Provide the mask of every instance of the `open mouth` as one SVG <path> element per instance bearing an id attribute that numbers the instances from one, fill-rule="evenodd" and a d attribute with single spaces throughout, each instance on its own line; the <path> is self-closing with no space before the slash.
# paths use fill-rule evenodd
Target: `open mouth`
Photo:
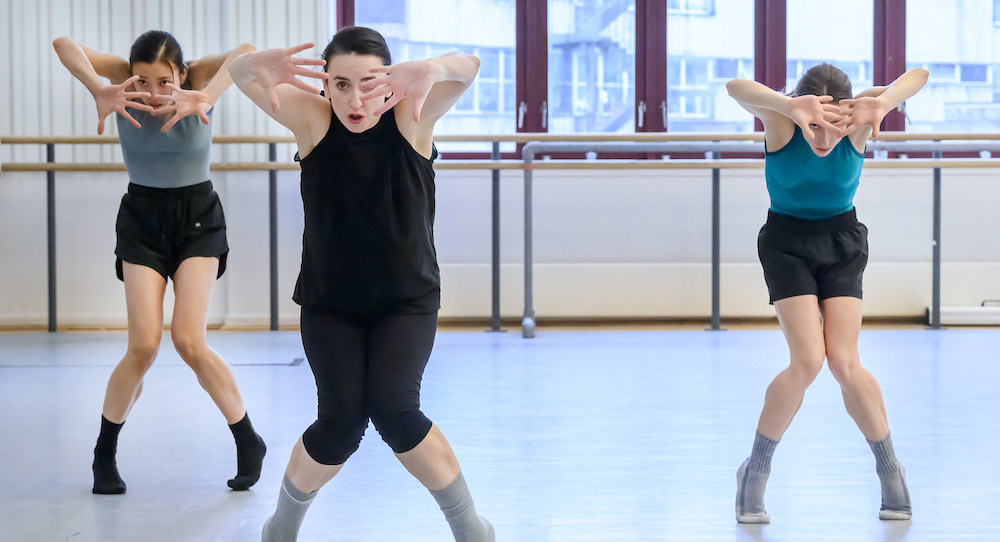
<path id="1" fill-rule="evenodd" d="M 356 124 L 360 123 L 364 118 L 364 116 L 359 114 L 348 114 L 348 119 L 351 123 Z"/>

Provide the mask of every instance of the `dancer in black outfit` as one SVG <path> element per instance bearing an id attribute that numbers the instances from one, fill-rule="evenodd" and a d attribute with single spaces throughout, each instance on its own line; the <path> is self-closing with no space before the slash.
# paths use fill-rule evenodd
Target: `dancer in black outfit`
<path id="1" fill-rule="evenodd" d="M 320 61 L 291 57 L 313 45 L 251 53 L 237 59 L 230 70 L 236 83 L 259 107 L 295 134 L 302 166 L 301 189 L 305 213 L 302 264 L 294 296 L 301 308 L 301 336 L 318 388 L 318 418 L 296 443 L 283 481 L 276 512 L 263 526 L 264 542 L 293 541 L 314 493 L 335 475 L 358 446 L 370 419 L 406 469 L 431 491 L 446 515 L 457 542 L 494 541 L 493 525 L 477 515 L 458 462 L 442 432 L 419 410 L 420 382 L 433 345 L 440 299 L 439 274 L 433 242 L 435 152 L 432 143 L 434 125 L 458 100 L 478 74 L 479 59 L 460 53 L 392 65 L 384 38 L 372 29 L 353 27 L 337 32 Z M 324 96 L 295 76 L 324 79 Z M 326 64 L 326 74 L 303 67 Z"/>

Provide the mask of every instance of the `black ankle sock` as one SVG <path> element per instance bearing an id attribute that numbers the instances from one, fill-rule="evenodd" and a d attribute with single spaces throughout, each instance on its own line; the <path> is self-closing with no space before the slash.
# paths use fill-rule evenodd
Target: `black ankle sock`
<path id="1" fill-rule="evenodd" d="M 116 464 L 116 452 L 118 435 L 123 425 L 113 423 L 102 416 L 102 424 L 101 429 L 94 452 L 93 470 L 94 474 L 94 483 L 92 492 L 96 494 L 120 494 L 126 492 L 126 485 L 119 475 Z"/>
<path id="2" fill-rule="evenodd" d="M 229 426 L 236 442 L 237 449 L 238 473 L 236 477 L 228 481 L 228 485 L 234 490 L 247 490 L 259 480 L 263 459 L 266 453 L 266 447 L 262 438 L 255 432 L 247 414 L 240 421 Z"/>

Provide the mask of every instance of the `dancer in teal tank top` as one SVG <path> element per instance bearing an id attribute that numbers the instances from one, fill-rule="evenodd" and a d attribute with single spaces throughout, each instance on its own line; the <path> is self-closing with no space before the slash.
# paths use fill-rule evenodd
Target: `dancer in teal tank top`
<path id="1" fill-rule="evenodd" d="M 103 133 L 106 116 L 115 111 L 122 150 L 131 183 L 122 201 L 117 221 L 116 270 L 125 287 L 128 318 L 128 345 L 126 353 L 111 375 L 105 395 L 101 428 L 95 449 L 93 494 L 121 494 L 127 490 L 116 466 L 117 436 L 142 390 L 144 376 L 156 358 L 163 327 L 163 302 L 168 279 L 173 279 L 175 301 L 170 333 L 178 354 L 190 366 L 227 421 L 236 441 L 238 474 L 227 483 L 233 490 L 246 490 L 258 480 L 266 447 L 250 422 L 231 368 L 206 343 L 207 309 L 216 280 L 224 271 L 228 250 L 222 206 L 209 178 L 209 155 L 212 134 L 210 115 L 215 102 L 232 83 L 227 67 L 236 56 L 256 49 L 249 43 L 221 55 L 209 55 L 186 64 L 177 40 L 167 32 L 152 30 L 141 35 L 132 46 L 129 60 L 82 46 L 64 36 L 52 42 L 61 62 L 94 96 L 98 112 L 98 134 Z"/>
<path id="2" fill-rule="evenodd" d="M 726 84 L 730 94 L 741 106 L 763 122 L 765 138 L 765 175 L 771 202 L 768 218 L 758 237 L 758 249 L 770 296 L 790 350 L 790 364 L 768 386 L 751 455 L 737 470 L 736 518 L 739 523 L 770 523 L 762 502 L 774 450 L 801 405 L 806 391 L 826 362 L 841 387 L 846 407 L 874 452 L 882 493 L 880 520 L 909 520 L 912 512 L 903 466 L 896 460 L 879 385 L 871 373 L 861 366 L 858 343 L 862 319 L 862 276 L 868 257 L 867 228 L 857 220 L 853 200 L 860 178 L 866 141 L 877 136 L 883 117 L 921 89 L 929 74 L 918 68 L 901 75 L 891 86 L 871 88 L 854 96 L 846 73 L 826 63 L 808 70 L 790 95 L 784 95 L 756 82 L 736 79 Z"/>

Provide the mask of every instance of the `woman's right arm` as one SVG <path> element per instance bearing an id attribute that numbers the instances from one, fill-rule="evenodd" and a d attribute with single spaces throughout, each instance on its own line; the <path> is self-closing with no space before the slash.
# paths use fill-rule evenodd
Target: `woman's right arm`
<path id="1" fill-rule="evenodd" d="M 96 81 L 99 85 L 103 84 L 95 76 L 104 77 L 110 80 L 111 84 L 119 85 L 130 77 L 130 70 L 128 61 L 116 55 L 102 53 L 78 43 L 67 37 L 60 37 L 53 41 L 53 45 L 61 61 L 77 79 L 81 80 L 93 93 L 92 84 Z"/>
<path id="2" fill-rule="evenodd" d="M 728 82 L 726 86 L 729 93 L 741 106 L 761 120 L 765 129 L 765 135 L 770 147 L 773 142 L 776 151 L 789 141 L 794 133 L 794 126 L 798 125 L 808 137 L 814 137 L 810 125 L 818 125 L 833 131 L 840 130 L 833 123 L 843 120 L 838 106 L 832 104 L 832 98 L 828 96 L 805 95 L 793 98 L 777 92 L 762 84 L 752 81 L 740 79 L 735 79 Z"/>
<path id="3" fill-rule="evenodd" d="M 126 108 L 140 109 L 148 112 L 153 110 L 150 106 L 130 100 L 150 97 L 149 93 L 129 92 L 125 90 L 138 78 L 129 76 L 128 63 L 119 57 L 98 52 L 80 45 L 65 36 L 54 40 L 53 45 L 60 60 L 74 76 L 84 84 L 94 97 L 97 105 L 99 122 L 97 134 L 103 134 L 105 118 L 112 112 L 117 112 L 138 128 L 140 124 L 127 112 Z M 113 84 L 107 85 L 101 80 L 101 76 L 108 78 Z"/>
<path id="4" fill-rule="evenodd" d="M 319 90 L 300 80 L 298 76 L 327 80 L 328 74 L 303 67 L 307 66 L 324 65 L 325 61 L 317 59 L 297 58 L 291 56 L 313 46 L 312 42 L 287 49 L 272 49 L 246 53 L 236 58 L 229 67 L 229 72 L 238 88 L 267 114 L 279 123 L 292 131 L 298 143 L 300 154 L 305 156 L 327 131 L 332 111 L 329 100 L 319 95 Z"/>

